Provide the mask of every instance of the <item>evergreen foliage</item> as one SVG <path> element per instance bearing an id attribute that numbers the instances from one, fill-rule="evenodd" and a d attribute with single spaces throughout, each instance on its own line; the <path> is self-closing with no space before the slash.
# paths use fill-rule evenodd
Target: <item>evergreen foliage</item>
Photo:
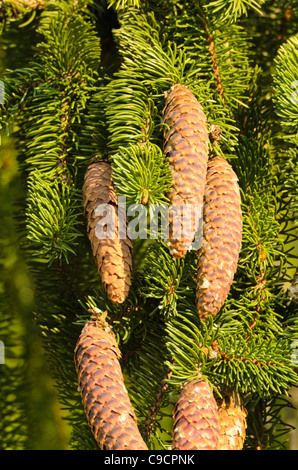
<path id="1" fill-rule="evenodd" d="M 83 0 L 68 2 L 46 1 L 44 8 L 37 11 L 16 12 L 11 2 L 0 2 L 3 40 L 27 20 L 35 39 L 33 60 L 4 74 L 5 103 L 0 106 L 0 128 L 3 136 L 15 132 L 18 141 L 19 163 L 26 191 L 26 201 L 18 219 L 26 234 L 24 242 L 28 264 L 36 284 L 36 299 L 33 318 L 39 329 L 48 361 L 53 371 L 61 404 L 72 427 L 71 446 L 75 449 L 97 449 L 96 444 L 88 426 L 78 390 L 73 355 L 77 338 L 93 307 L 108 312 L 107 320 L 113 327 L 122 355 L 121 364 L 140 430 L 149 448 L 169 449 L 171 445 L 172 412 L 182 383 L 202 373 L 219 395 L 227 388 L 240 392 L 248 413 L 246 449 L 278 449 L 284 446 L 284 435 L 291 429 L 282 419 L 282 410 L 290 405 L 287 396 L 291 388 L 298 385 L 297 362 L 293 361 L 293 343 L 298 337 L 296 303 L 288 296 L 287 287 L 294 277 L 297 203 L 297 94 L 298 22 L 295 2 L 280 36 L 266 37 L 266 49 L 255 31 L 257 19 L 272 31 L 279 30 L 288 6 L 275 0 L 217 0 L 211 1 L 113 0 L 103 1 Z M 172 258 L 159 230 L 153 239 L 146 237 L 134 241 L 134 266 L 130 293 L 123 305 L 115 305 L 108 299 L 100 282 L 87 237 L 82 202 L 82 184 L 88 163 L 98 155 L 111 162 L 117 194 L 126 197 L 127 206 L 142 202 L 149 217 L 152 204 L 167 205 L 171 179 L 168 163 L 163 153 L 163 131 L 162 112 L 166 93 L 175 82 L 188 86 L 201 104 L 207 117 L 210 139 L 209 150 L 228 159 L 238 176 L 242 199 L 243 239 L 237 272 L 227 300 L 217 316 L 204 323 L 198 319 L 195 305 L 197 253 L 194 249 L 181 260 Z M 262 63 L 262 52 L 275 51 L 268 63 Z M 0 434 L 4 435 L 9 426 L 1 419 Z M 220 139 L 212 137 L 215 125 L 220 128 Z M 6 447 L 23 446 L 21 442 L 7 442 Z"/>

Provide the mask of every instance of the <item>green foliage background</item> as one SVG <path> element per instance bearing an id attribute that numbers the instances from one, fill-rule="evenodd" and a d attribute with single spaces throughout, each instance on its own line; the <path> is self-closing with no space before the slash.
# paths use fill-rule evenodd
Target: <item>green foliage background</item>
<path id="1" fill-rule="evenodd" d="M 35 285 L 26 261 L 18 219 L 19 211 L 26 194 L 19 168 L 17 145 L 14 136 L 2 138 L 0 150 L 0 302 L 0 313 L 1 319 L 0 336 L 5 345 L 5 366 L 1 366 L 0 372 L 2 385 L 0 391 L 0 413 L 3 432 L 0 439 L 0 449 L 65 450 L 69 449 L 70 429 L 58 399 L 52 372 L 49 366 L 38 329 L 32 318 L 35 294 Z M 0 76 L 6 69 L 22 66 L 32 58 L 33 50 L 30 44 L 32 40 L 32 25 L 20 29 L 16 28 L 17 34 L 9 34 L 5 44 L 0 35 Z"/>
<path id="2" fill-rule="evenodd" d="M 0 411 L 2 418 L 2 425 L 7 433 L 1 435 L 0 450 L 4 446 L 16 450 L 27 448 L 35 450 L 54 449 L 69 449 L 69 426 L 63 418 L 64 414 L 59 403 L 51 371 L 48 364 L 37 327 L 32 320 L 32 312 L 34 301 L 34 282 L 29 272 L 20 243 L 19 236 L 15 221 L 17 201 L 24 196 L 20 179 L 13 139 L 5 139 L 2 146 L 0 157 L 0 176 L 1 238 L 0 246 L 1 270 L 0 282 L 1 312 L 2 321 L 6 319 L 1 325 L 1 339 L 5 345 L 5 367 L 1 366 L 1 375 L 5 374 L 6 387 L 0 391 L 1 399 Z"/>

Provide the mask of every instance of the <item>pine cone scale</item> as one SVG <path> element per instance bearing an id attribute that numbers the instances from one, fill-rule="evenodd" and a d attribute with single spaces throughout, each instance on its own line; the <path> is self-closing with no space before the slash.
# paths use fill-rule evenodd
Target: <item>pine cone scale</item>
<path id="1" fill-rule="evenodd" d="M 222 399 L 218 399 L 218 409 L 220 429 L 219 446 L 219 450 L 242 450 L 246 436 L 246 417 L 247 413 L 241 402 L 239 395 L 235 393 L 231 393 Z"/>
<path id="2" fill-rule="evenodd" d="M 132 242 L 128 237 L 120 239 L 118 235 L 118 217 L 117 196 L 112 181 L 112 171 L 111 167 L 108 163 L 101 161 L 90 164 L 86 172 L 83 188 L 83 199 L 85 211 L 87 216 L 88 234 L 90 241 L 93 255 L 98 266 L 98 270 L 104 287 L 109 298 L 116 303 L 123 303 L 129 292 L 131 283 L 132 261 Z M 102 219 L 102 215 L 96 215 L 96 208 L 103 204 L 109 204 L 109 208 L 112 212 L 115 223 L 113 235 L 109 233 L 105 236 L 97 237 L 96 228 Z"/>
<path id="3" fill-rule="evenodd" d="M 216 450 L 218 446 L 219 432 L 219 420 L 217 412 L 217 405 L 209 385 L 207 381 L 196 379 L 185 384 L 179 397 L 176 405 L 174 411 L 173 443 L 172 450 Z"/>
<path id="4" fill-rule="evenodd" d="M 101 449 L 112 450 L 118 449 L 145 450 L 148 449 L 138 430 L 136 417 L 125 386 L 119 361 L 121 354 L 114 335 L 106 322 L 92 318 L 84 327 L 78 340 L 75 350 L 75 361 L 82 399 L 90 427 Z"/>
<path id="5" fill-rule="evenodd" d="M 209 314 L 216 315 L 224 303 L 230 289 L 237 267 L 241 245 L 242 235 L 242 218 L 240 193 L 236 176 L 231 166 L 224 158 L 217 156 L 209 160 L 208 165 L 203 214 L 203 242 L 199 254 L 197 280 L 197 308 L 200 319 L 205 320 Z"/>

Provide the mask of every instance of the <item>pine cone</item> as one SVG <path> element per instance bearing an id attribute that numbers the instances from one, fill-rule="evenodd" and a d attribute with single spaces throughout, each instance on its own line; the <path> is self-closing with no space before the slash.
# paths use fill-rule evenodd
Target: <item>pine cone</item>
<path id="1" fill-rule="evenodd" d="M 102 282 L 109 298 L 115 303 L 123 303 L 127 296 L 131 285 L 132 257 L 132 242 L 128 237 L 124 238 L 118 238 L 118 215 L 117 196 L 112 181 L 112 168 L 107 162 L 99 161 L 90 164 L 86 172 L 83 188 L 84 207 L 87 218 L 88 232 L 88 236 L 90 240 L 93 254 L 97 263 Z M 96 210 L 106 204 L 114 217 L 115 225 L 115 233 L 112 234 L 107 231 L 101 238 L 98 238 L 98 230 L 105 213 L 99 216 Z"/>
<path id="2" fill-rule="evenodd" d="M 220 428 L 219 445 L 219 450 L 242 450 L 246 435 L 246 419 L 247 413 L 241 402 L 240 396 L 236 393 L 232 393 L 222 398 L 217 400 L 218 406 L 219 424 Z"/>
<path id="3" fill-rule="evenodd" d="M 44 4 L 44 1 L 42 0 L 13 0 L 12 5 L 16 7 L 17 8 L 23 8 L 32 9 L 39 8 L 43 8 Z"/>
<path id="4" fill-rule="evenodd" d="M 89 424 L 100 449 L 105 450 L 148 450 L 138 430 L 136 417 L 126 389 L 119 361 L 121 354 L 114 334 L 106 321 L 93 315 L 82 330 L 75 349 L 75 362 L 82 399 Z"/>
<path id="5" fill-rule="evenodd" d="M 219 420 L 217 410 L 217 405 L 211 389 L 207 380 L 195 379 L 185 384 L 180 395 L 174 410 L 174 417 L 173 440 L 172 450 L 217 450 L 219 438 Z"/>
<path id="6" fill-rule="evenodd" d="M 186 215 L 182 205 L 188 204 L 187 208 L 192 210 L 188 217 L 182 221 L 181 230 L 181 236 L 176 230 L 175 215 L 170 209 L 169 220 L 169 245 L 172 255 L 177 258 L 182 258 L 191 247 L 198 224 L 195 213 L 197 211 L 197 219 L 201 216 L 206 175 L 208 152 L 208 135 L 206 117 L 200 104 L 190 90 L 182 85 L 174 85 L 167 96 L 163 113 L 163 121 L 169 128 L 165 127 L 164 136 L 165 145 L 164 152 L 168 156 L 173 179 L 173 187 L 169 197 L 172 206 L 179 211 L 183 209 L 183 215 Z"/>
<path id="7" fill-rule="evenodd" d="M 204 206 L 203 215 L 204 219 L 203 230 L 203 243 L 200 251 L 198 263 L 197 306 L 199 317 L 204 321 L 210 314 L 215 316 L 224 303 L 230 289 L 237 268 L 242 236 L 242 219 L 240 194 L 237 177 L 229 163 L 223 157 L 217 156 L 208 161 L 207 178 L 204 199 Z"/>

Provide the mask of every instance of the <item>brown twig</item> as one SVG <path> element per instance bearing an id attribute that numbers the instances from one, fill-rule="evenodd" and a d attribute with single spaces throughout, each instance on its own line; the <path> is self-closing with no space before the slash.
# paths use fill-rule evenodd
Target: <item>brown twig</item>
<path id="1" fill-rule="evenodd" d="M 211 56 L 212 61 L 212 65 L 214 72 L 216 80 L 216 89 L 221 98 L 223 102 L 225 102 L 225 98 L 224 89 L 222 84 L 219 66 L 214 42 L 213 37 L 208 27 L 207 19 L 205 14 L 201 13 L 202 20 L 202 24 L 208 44 L 209 49 Z"/>
<path id="2" fill-rule="evenodd" d="M 289 25 L 292 15 L 293 11 L 293 7 L 292 4 L 289 4 L 286 8 L 284 14 L 280 32 L 277 37 L 278 40 L 281 45 L 286 35 L 287 29 Z"/>
<path id="3" fill-rule="evenodd" d="M 161 381 L 161 385 L 156 394 L 151 407 L 150 413 L 145 422 L 144 429 L 144 434 L 145 438 L 149 440 L 152 433 L 155 421 L 158 413 L 162 405 L 165 394 L 168 388 L 167 380 L 171 377 L 172 373 L 169 367 L 167 367 L 163 378 Z"/>

